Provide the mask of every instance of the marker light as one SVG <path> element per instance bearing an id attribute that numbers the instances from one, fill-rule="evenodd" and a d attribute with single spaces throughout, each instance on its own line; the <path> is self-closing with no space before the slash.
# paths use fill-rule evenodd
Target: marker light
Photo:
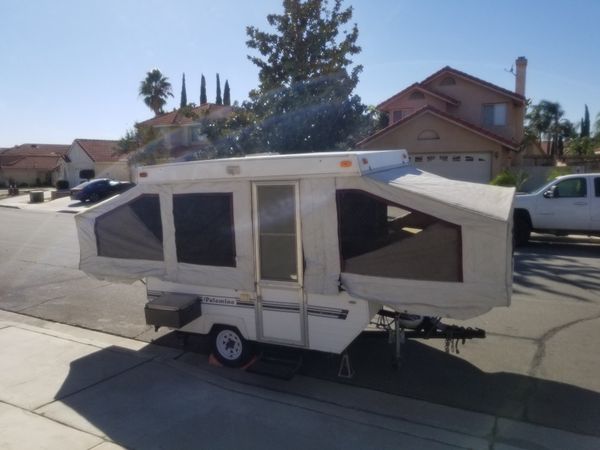
<path id="1" fill-rule="evenodd" d="M 350 160 L 341 160 L 339 164 L 341 168 L 347 168 L 352 167 L 352 161 Z"/>

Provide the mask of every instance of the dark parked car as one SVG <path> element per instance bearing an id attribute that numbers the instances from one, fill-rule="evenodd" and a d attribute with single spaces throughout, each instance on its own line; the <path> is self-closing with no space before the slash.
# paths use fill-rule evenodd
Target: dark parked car
<path id="1" fill-rule="evenodd" d="M 95 202 L 107 197 L 120 193 L 134 186 L 136 184 L 129 182 L 119 181 L 103 178 L 95 179 L 82 183 L 71 189 L 71 199 L 83 202 L 87 200 L 91 202 Z"/>

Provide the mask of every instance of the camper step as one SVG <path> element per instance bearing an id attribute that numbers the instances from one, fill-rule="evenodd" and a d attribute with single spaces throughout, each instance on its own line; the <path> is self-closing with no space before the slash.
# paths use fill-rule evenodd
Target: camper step
<path id="1" fill-rule="evenodd" d="M 295 375 L 302 365 L 302 359 L 301 355 L 283 355 L 279 353 L 274 353 L 262 352 L 250 366 L 246 368 L 246 371 L 285 380 L 290 380 Z"/>

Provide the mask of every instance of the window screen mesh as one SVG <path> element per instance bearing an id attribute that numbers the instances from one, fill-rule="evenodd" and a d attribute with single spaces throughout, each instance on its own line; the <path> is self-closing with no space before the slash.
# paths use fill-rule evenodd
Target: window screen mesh
<path id="1" fill-rule="evenodd" d="M 461 232 L 459 226 L 445 222 L 430 215 L 406 209 L 388 201 L 360 191 L 337 191 L 337 200 L 340 244 L 343 272 L 374 276 L 420 280 L 462 282 Z"/>
<path id="2" fill-rule="evenodd" d="M 202 194 L 179 194 L 173 196 L 173 207 L 177 256 L 179 262 L 201 265 L 235 267 L 235 246 L 233 220 L 232 193 L 204 193 Z"/>
<path id="3" fill-rule="evenodd" d="M 159 261 L 163 260 L 163 239 L 159 199 L 158 195 L 143 195 L 128 203 L 106 213 L 96 219 L 95 228 L 97 241 L 98 255 L 112 258 L 135 259 L 154 260 Z"/>

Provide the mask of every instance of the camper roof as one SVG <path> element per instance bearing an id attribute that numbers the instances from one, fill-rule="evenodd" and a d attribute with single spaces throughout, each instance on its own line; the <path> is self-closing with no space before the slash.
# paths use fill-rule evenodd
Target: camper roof
<path id="1" fill-rule="evenodd" d="M 256 178 L 260 177 L 271 178 L 332 175 L 339 176 L 355 176 L 391 168 L 409 165 L 409 160 L 406 150 L 380 150 L 378 151 L 354 151 L 281 155 L 277 154 L 263 155 L 251 155 L 246 157 L 175 163 L 142 167 L 138 169 L 138 183 L 158 183 L 205 179 Z"/>

